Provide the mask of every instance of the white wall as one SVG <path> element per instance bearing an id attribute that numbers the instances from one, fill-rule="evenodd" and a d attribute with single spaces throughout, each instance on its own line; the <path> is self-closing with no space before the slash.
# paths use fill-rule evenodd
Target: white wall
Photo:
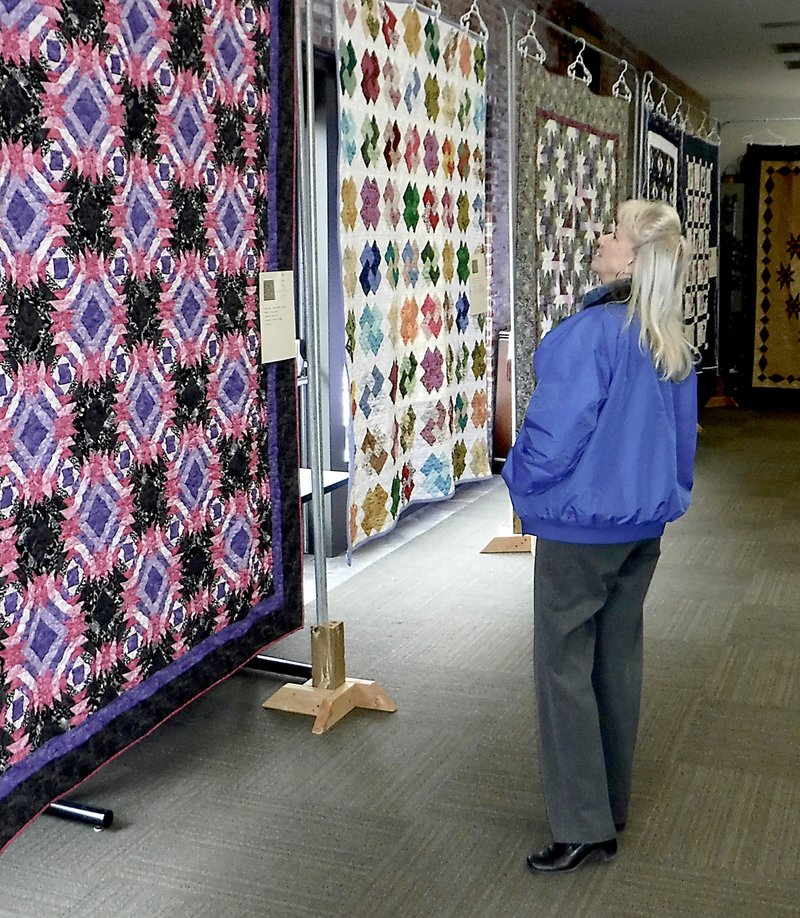
<path id="1" fill-rule="evenodd" d="M 768 101 L 751 99 L 722 99 L 712 102 L 711 113 L 722 122 L 720 153 L 720 167 L 723 174 L 728 167 L 736 167 L 746 148 L 743 136 L 753 134 L 756 143 L 779 143 L 771 137 L 769 130 L 780 136 L 787 142 L 793 144 L 800 144 L 800 102 L 796 99 L 777 99 Z M 771 118 L 794 118 L 799 119 L 794 121 L 764 121 Z"/>

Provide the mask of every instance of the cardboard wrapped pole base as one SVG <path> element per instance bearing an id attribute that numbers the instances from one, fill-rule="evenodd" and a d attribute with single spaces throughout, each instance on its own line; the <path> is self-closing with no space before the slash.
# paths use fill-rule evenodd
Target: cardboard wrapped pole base
<path id="1" fill-rule="evenodd" d="M 286 684 L 262 704 L 264 708 L 313 716 L 315 720 L 311 732 L 318 735 L 325 732 L 355 708 L 392 712 L 397 710 L 396 704 L 376 681 L 346 678 L 344 652 L 344 622 L 332 621 L 311 628 L 312 650 L 312 679 L 302 684 Z"/>

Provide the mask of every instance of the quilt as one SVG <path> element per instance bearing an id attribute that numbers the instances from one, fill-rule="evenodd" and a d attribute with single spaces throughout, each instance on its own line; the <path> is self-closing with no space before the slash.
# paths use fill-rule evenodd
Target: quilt
<path id="1" fill-rule="evenodd" d="M 351 407 L 351 443 L 349 541 L 351 548 L 390 530 L 403 510 L 415 502 L 443 499 L 453 495 L 456 484 L 489 476 L 489 398 L 486 313 L 487 287 L 484 268 L 485 210 L 486 47 L 473 35 L 414 5 L 374 0 L 338 0 L 336 7 L 340 117 L 339 131 L 340 241 Z"/>
<path id="2" fill-rule="evenodd" d="M 743 166 L 747 179 L 747 231 L 757 267 L 752 283 L 754 298 L 754 338 L 752 386 L 762 390 L 797 390 L 800 386 L 800 147 L 756 146 L 748 147 Z"/>
<path id="3" fill-rule="evenodd" d="M 293 12 L 285 0 L 110 0 L 99 2 L 11 0 L 3 5 L 0 32 L 0 808 L 0 848 L 56 798 L 278 637 L 301 625 L 300 572 L 294 362 L 260 366 L 255 280 L 260 269 L 292 269 Z"/>
<path id="4" fill-rule="evenodd" d="M 514 318 L 514 397 L 516 426 L 520 425 L 534 388 L 532 356 L 542 336 L 562 319 L 578 310 L 582 296 L 596 281 L 590 269 L 596 238 L 614 222 L 618 204 L 627 198 L 631 171 L 628 142 L 632 107 L 622 99 L 597 96 L 582 82 L 551 74 L 532 59 L 521 61 L 518 142 L 516 262 Z"/>
<path id="5" fill-rule="evenodd" d="M 650 111 L 647 117 L 646 150 L 644 169 L 645 186 L 644 195 L 647 199 L 664 201 L 676 207 L 678 206 L 679 173 L 681 165 L 681 151 L 684 133 L 668 120 L 654 111 Z"/>
<path id="6" fill-rule="evenodd" d="M 679 178 L 680 190 L 678 208 L 684 232 L 692 248 L 692 260 L 689 267 L 684 302 L 684 316 L 687 338 L 711 363 L 715 362 L 714 348 L 717 305 L 717 233 L 719 202 L 719 147 L 686 133 L 683 142 L 682 166 Z"/>

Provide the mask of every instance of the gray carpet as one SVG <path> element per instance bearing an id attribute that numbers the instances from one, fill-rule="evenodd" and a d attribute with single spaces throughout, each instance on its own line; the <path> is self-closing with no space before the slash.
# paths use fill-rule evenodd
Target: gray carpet
<path id="1" fill-rule="evenodd" d="M 216 916 L 365 916 L 775 916 L 800 914 L 800 451 L 800 414 L 759 414 L 723 409 L 706 414 L 698 459 L 695 503 L 687 517 L 670 527 L 646 609 L 646 681 L 632 815 L 615 861 L 556 878 L 531 875 L 524 856 L 548 837 L 538 776 L 531 660 L 530 555 L 480 555 L 481 547 L 508 523 L 508 502 L 501 482 L 461 490 L 457 511 L 331 590 L 330 615 L 345 620 L 349 675 L 378 680 L 398 702 L 397 714 L 355 711 L 323 737 L 311 735 L 311 718 L 265 711 L 260 704 L 282 683 L 251 671 L 231 678 L 96 775 L 72 797 L 114 809 L 115 825 L 103 833 L 49 817 L 40 818 L 0 857 L 0 916 Z M 308 660 L 308 630 L 283 640 L 272 652 Z"/>

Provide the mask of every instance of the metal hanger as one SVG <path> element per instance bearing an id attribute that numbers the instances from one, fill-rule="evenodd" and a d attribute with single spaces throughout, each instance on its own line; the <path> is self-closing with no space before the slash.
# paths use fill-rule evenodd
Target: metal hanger
<path id="1" fill-rule="evenodd" d="M 632 92 L 630 87 L 625 79 L 625 75 L 629 67 L 627 60 L 621 59 L 622 70 L 618 78 L 612 87 L 612 96 L 630 102 L 632 98 Z"/>
<path id="2" fill-rule="evenodd" d="M 489 30 L 480 12 L 478 0 L 473 0 L 469 10 L 460 18 L 460 25 L 467 31 L 471 31 L 482 40 L 487 41 L 489 34 Z M 471 25 L 473 18 L 477 19 L 478 29 L 473 29 Z"/>
<path id="3" fill-rule="evenodd" d="M 544 63 L 546 59 L 546 52 L 544 48 L 541 44 L 535 31 L 536 19 L 536 12 L 532 10 L 530 26 L 524 36 L 520 38 L 517 44 L 517 49 L 524 59 L 530 58 L 540 64 Z M 529 48 L 529 43 L 533 42 L 533 52 Z"/>
<path id="4" fill-rule="evenodd" d="M 655 78 L 652 71 L 646 71 L 643 78 L 643 104 L 646 108 L 653 109 L 655 105 L 652 93 L 652 85 Z"/>
<path id="5" fill-rule="evenodd" d="M 656 113 L 666 119 L 670 118 L 669 117 L 665 102 L 668 89 L 667 85 L 662 83 L 663 91 L 660 99 L 656 107 Z"/>
<path id="6" fill-rule="evenodd" d="M 582 55 L 586 48 L 586 41 L 582 38 L 577 38 L 581 46 L 574 60 L 567 69 L 567 75 L 574 80 L 584 82 L 588 87 L 592 81 L 592 75 L 588 68 L 583 60 Z M 578 67 L 582 68 L 582 74 L 578 74 Z"/>
<path id="7" fill-rule="evenodd" d="M 434 19 L 438 19 L 441 14 L 441 0 L 411 0 L 411 6 L 431 15 Z"/>
<path id="8" fill-rule="evenodd" d="M 687 126 L 687 119 L 682 110 L 684 100 L 682 96 L 678 95 L 678 102 L 671 118 L 672 122 L 680 129 L 685 131 Z"/>
<path id="9" fill-rule="evenodd" d="M 742 142 L 749 144 L 757 143 L 762 144 L 770 144 L 783 145 L 787 143 L 786 138 L 773 131 L 767 124 L 765 118 L 765 127 L 754 134 L 747 134 L 742 137 Z"/>

